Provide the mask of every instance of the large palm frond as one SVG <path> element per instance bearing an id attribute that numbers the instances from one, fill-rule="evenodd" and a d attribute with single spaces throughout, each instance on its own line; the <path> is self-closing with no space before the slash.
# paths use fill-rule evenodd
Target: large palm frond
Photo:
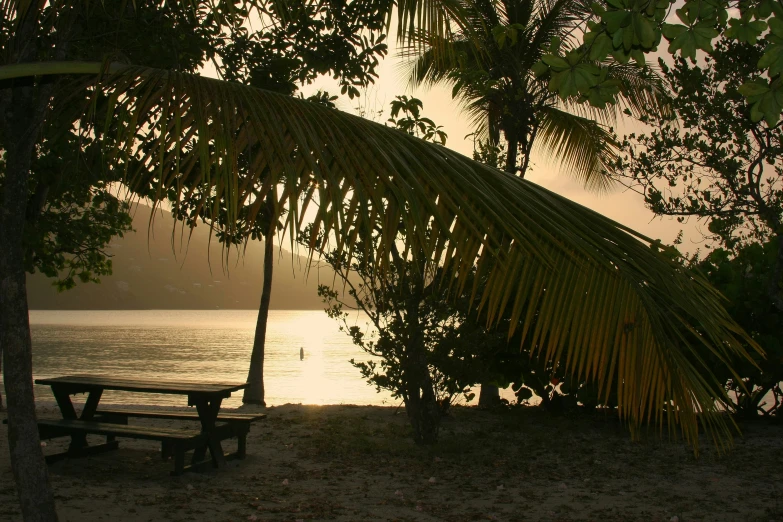
<path id="1" fill-rule="evenodd" d="M 387 20 L 391 21 L 392 7 L 397 5 L 397 39 L 400 44 L 411 47 L 420 51 L 424 49 L 422 40 L 418 37 L 422 32 L 440 38 L 447 38 L 452 35 L 454 21 L 465 21 L 465 4 L 463 0 L 397 0 L 388 2 L 389 16 Z"/>
<path id="2" fill-rule="evenodd" d="M 275 199 L 275 214 L 283 221 L 294 242 L 303 231 L 308 204 L 318 203 L 310 245 L 320 237 L 332 237 L 338 246 L 351 253 L 358 234 L 382 228 L 383 236 L 376 258 L 384 261 L 402 222 L 410 253 L 424 252 L 428 263 L 444 265 L 445 283 L 459 289 L 474 267 L 488 282 L 477 298 L 492 322 L 509 309 L 523 339 L 543 357 L 563 363 L 573 374 L 600 383 L 603 393 L 617 392 L 619 413 L 635 427 L 645 420 L 667 421 L 672 431 L 677 420 L 686 439 L 696 445 L 701 420 L 722 443 L 731 435 L 725 420 L 715 409 L 721 388 L 698 354 L 707 349 L 726 362 L 735 356 L 746 357 L 741 341 L 752 343 L 721 307 L 719 294 L 701 279 L 696 278 L 649 247 L 650 239 L 542 188 L 384 126 L 300 100 L 236 84 L 153 69 L 113 65 L 91 87 L 96 93 L 94 129 L 107 145 L 107 161 L 127 165 L 132 186 L 136 164 L 155 171 L 158 189 L 197 206 L 221 198 L 229 218 L 246 205 L 259 212 L 268 193 Z M 0 80 L 51 74 L 101 72 L 101 64 L 38 64 L 0 66 Z M 228 218 L 226 227 L 237 228 L 236 221 Z"/>
<path id="3" fill-rule="evenodd" d="M 667 90 L 657 68 L 652 66 L 641 67 L 631 63 L 625 64 L 614 62 L 608 67 L 608 77 L 620 80 L 619 108 L 628 109 L 635 118 L 639 118 L 645 115 L 655 114 L 667 118 L 675 116 L 673 110 Z"/>
<path id="4" fill-rule="evenodd" d="M 560 163 L 562 167 L 578 176 L 584 186 L 597 192 L 608 191 L 611 182 L 607 174 L 608 169 L 616 158 L 616 144 L 609 129 L 591 119 L 578 116 L 554 107 L 546 107 L 540 111 L 538 137 L 535 146 L 553 160 Z"/>
<path id="5" fill-rule="evenodd" d="M 469 69 L 483 68 L 479 57 L 475 52 L 475 45 L 467 39 L 456 39 L 448 40 L 444 39 L 442 43 L 428 48 L 420 54 L 410 49 L 404 50 L 400 53 L 400 57 L 407 58 L 416 57 L 400 62 L 398 67 L 411 86 L 421 85 L 430 86 L 449 80 L 462 67 Z M 438 56 L 437 47 L 443 54 Z"/>
<path id="6" fill-rule="evenodd" d="M 573 33 L 574 28 L 585 22 L 584 0 L 538 0 L 536 14 L 532 23 L 530 39 L 526 46 L 533 55 L 525 61 L 526 69 L 530 69 L 541 57 L 544 47 L 548 45 L 553 38 L 558 38 L 565 47 L 573 47 L 578 45 L 577 35 Z M 515 0 L 523 2 L 532 0 Z"/>

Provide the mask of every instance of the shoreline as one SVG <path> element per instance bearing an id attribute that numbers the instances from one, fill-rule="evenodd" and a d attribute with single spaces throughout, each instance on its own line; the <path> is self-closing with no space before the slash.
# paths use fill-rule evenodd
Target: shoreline
<path id="1" fill-rule="evenodd" d="M 439 444 L 431 447 L 416 446 L 411 440 L 404 410 L 393 407 L 344 405 L 314 406 L 288 404 L 266 408 L 247 406 L 242 411 L 264 411 L 269 415 L 250 429 L 247 460 L 231 462 L 223 469 L 170 477 L 171 462 L 161 461 L 157 442 L 121 439 L 119 451 L 51 464 L 49 471 L 62 521 L 192 521 L 215 522 L 245 520 L 290 521 L 302 520 L 465 521 L 481 520 L 570 522 L 575 521 L 669 522 L 676 515 L 681 522 L 766 522 L 783 520 L 783 427 L 758 423 L 745 424 L 730 453 L 718 457 L 705 438 L 701 456 L 697 459 L 684 443 L 659 438 L 645 429 L 639 441 L 633 441 L 620 421 L 600 415 L 553 416 L 532 408 L 493 412 L 458 406 L 442 425 Z M 0 432 L 0 520 L 20 521 L 8 455 L 6 430 Z M 175 427 L 186 422 L 133 419 L 133 423 Z M 45 454 L 65 449 L 67 439 L 48 440 Z M 38 414 L 59 416 L 58 409 L 41 404 Z"/>

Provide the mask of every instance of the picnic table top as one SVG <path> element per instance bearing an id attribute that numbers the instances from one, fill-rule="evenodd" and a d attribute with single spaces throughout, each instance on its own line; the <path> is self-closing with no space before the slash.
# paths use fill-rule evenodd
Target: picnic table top
<path id="1" fill-rule="evenodd" d="M 246 388 L 249 383 L 207 383 L 182 381 L 150 380 L 100 375 L 72 375 L 43 379 L 36 379 L 35 384 L 74 389 L 95 389 L 153 393 L 193 395 L 211 395 L 227 397 L 233 392 Z"/>

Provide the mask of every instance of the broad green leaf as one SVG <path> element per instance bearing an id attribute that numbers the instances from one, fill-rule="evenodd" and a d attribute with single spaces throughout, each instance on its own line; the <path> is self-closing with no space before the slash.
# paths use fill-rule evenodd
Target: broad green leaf
<path id="1" fill-rule="evenodd" d="M 542 77 L 548 73 L 550 69 L 543 61 L 539 61 L 531 66 L 531 72 L 538 78 Z M 453 97 L 457 97 L 454 94 Z"/>
<path id="2" fill-rule="evenodd" d="M 635 34 L 632 26 L 630 26 L 622 29 L 622 43 L 625 50 L 627 51 L 631 49 L 636 41 Z"/>
<path id="3" fill-rule="evenodd" d="M 546 55 L 542 56 L 541 61 L 542 61 L 553 69 L 557 71 L 561 71 L 570 67 L 569 63 L 566 60 L 559 56 L 551 54 Z"/>
<path id="4" fill-rule="evenodd" d="M 769 26 L 771 33 L 779 37 L 783 37 L 783 21 L 782 21 L 776 17 L 771 17 L 767 22 Z"/>
<path id="5" fill-rule="evenodd" d="M 729 28 L 723 33 L 727 38 L 731 38 L 747 44 L 754 45 L 759 37 L 767 28 L 767 23 L 760 20 L 752 21 L 744 17 L 740 19 L 729 19 Z M 713 30 L 716 34 L 710 38 L 717 37 L 717 31 Z"/>
<path id="6" fill-rule="evenodd" d="M 694 2 L 688 2 L 681 8 L 676 10 L 675 12 L 680 20 L 687 26 L 691 26 L 695 23 L 698 16 L 698 5 Z"/>
<path id="7" fill-rule="evenodd" d="M 588 33 L 585 38 L 585 43 L 590 47 L 589 58 L 592 60 L 603 60 L 613 49 L 612 41 L 604 31 L 599 33 Z"/>
<path id="8" fill-rule="evenodd" d="M 597 66 L 587 63 L 582 63 L 561 72 L 554 74 L 552 79 L 549 84 L 549 90 L 557 92 L 561 99 L 565 99 L 586 92 L 592 87 L 598 83 L 600 70 Z"/>
<path id="9" fill-rule="evenodd" d="M 610 10 L 612 11 L 607 11 L 602 15 L 602 19 L 606 25 L 609 33 L 614 33 L 621 28 L 629 26 L 632 20 L 632 14 L 630 11 L 622 10 Z"/>
<path id="10" fill-rule="evenodd" d="M 712 40 L 720 34 L 708 22 L 699 22 L 695 26 L 681 30 L 666 24 L 664 26 L 664 35 L 671 41 L 668 49 L 671 54 L 675 54 L 679 50 L 684 58 L 696 59 L 696 51 L 700 49 L 706 52 L 712 52 Z M 672 40 L 671 36 L 677 34 Z"/>
<path id="11" fill-rule="evenodd" d="M 779 44 L 768 45 L 765 52 L 759 60 L 757 65 L 759 69 L 768 70 L 769 77 L 772 77 L 782 72 L 783 72 L 783 45 Z"/>
<path id="12" fill-rule="evenodd" d="M 607 104 L 615 102 L 616 98 L 620 91 L 619 81 L 610 79 L 601 81 L 595 85 L 589 90 L 587 98 L 588 102 L 594 107 L 603 108 Z"/>
<path id="13" fill-rule="evenodd" d="M 763 119 L 769 126 L 773 126 L 779 121 L 781 113 L 783 110 L 783 84 L 778 80 L 771 84 L 767 84 L 761 79 L 755 79 L 742 85 L 738 90 L 742 95 L 746 97 L 751 106 L 751 121 L 758 122 Z"/>
<path id="14" fill-rule="evenodd" d="M 503 48 L 505 42 L 506 36 L 506 29 L 503 25 L 498 25 L 492 29 L 492 33 L 495 40 L 499 48 Z"/>
<path id="15" fill-rule="evenodd" d="M 759 104 L 753 104 L 751 108 L 751 120 L 754 122 L 758 122 L 762 120 L 764 116 L 764 115 L 760 108 Z"/>
<path id="16" fill-rule="evenodd" d="M 763 80 L 756 80 L 747 82 L 740 86 L 738 90 L 742 95 L 748 98 L 761 95 L 769 91 L 769 85 L 761 81 Z"/>
<path id="17" fill-rule="evenodd" d="M 775 91 L 770 91 L 762 96 L 758 103 L 760 112 L 762 111 L 765 122 L 771 127 L 775 125 L 779 121 L 783 107 L 780 101 L 780 97 L 776 95 Z"/>
<path id="18" fill-rule="evenodd" d="M 662 28 L 662 32 L 663 36 L 669 40 L 673 40 L 679 36 L 688 29 L 686 26 L 677 24 L 671 24 L 665 23 Z"/>
<path id="19" fill-rule="evenodd" d="M 653 46 L 655 38 L 655 33 L 652 26 L 647 18 L 640 13 L 634 13 L 633 18 L 633 25 L 635 34 L 637 41 L 633 43 L 639 43 L 643 48 L 648 49 Z"/>
<path id="20" fill-rule="evenodd" d="M 758 17 L 764 19 L 768 18 L 772 13 L 772 6 L 773 0 L 759 0 L 757 5 L 757 9 Z"/>
<path id="21" fill-rule="evenodd" d="M 507 30 L 507 34 L 509 39 L 511 40 L 511 44 L 514 45 L 517 43 L 518 28 L 516 26 L 519 24 L 512 24 L 514 25 L 508 27 Z"/>
<path id="22" fill-rule="evenodd" d="M 643 51 L 638 49 L 635 49 L 630 52 L 630 55 L 634 60 L 639 67 L 643 67 L 646 66 L 646 55 Z"/>
<path id="23" fill-rule="evenodd" d="M 716 38 L 720 35 L 720 32 L 713 27 L 709 22 L 699 22 L 692 29 L 696 37 L 700 49 L 706 51 L 712 51 L 712 40 Z"/>
<path id="24" fill-rule="evenodd" d="M 627 64 L 630 60 L 630 53 L 625 51 L 622 47 L 614 49 L 612 56 L 614 60 L 621 64 Z"/>
<path id="25" fill-rule="evenodd" d="M 681 54 L 684 58 L 690 58 L 695 59 L 697 47 L 695 33 L 691 30 L 685 28 L 686 30 L 681 32 L 678 36 L 671 41 L 668 50 L 671 54 L 675 54 L 679 50 Z"/>

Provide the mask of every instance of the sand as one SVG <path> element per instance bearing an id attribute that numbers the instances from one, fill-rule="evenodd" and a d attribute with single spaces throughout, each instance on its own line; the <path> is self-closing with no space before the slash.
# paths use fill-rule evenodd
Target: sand
<path id="1" fill-rule="evenodd" d="M 121 439 L 119 451 L 55 463 L 48 469 L 62 521 L 282 521 L 313 520 L 362 521 L 468 521 L 487 520 L 510 521 L 783 521 L 783 426 L 758 422 L 744 425 L 731 453 L 718 457 L 706 441 L 699 459 L 683 443 L 649 434 L 634 442 L 618 420 L 595 414 L 552 416 L 532 408 L 490 412 L 458 406 L 444 424 L 438 446 L 418 447 L 412 443 L 403 409 L 368 406 L 283 406 L 267 408 L 268 417 L 250 430 L 247 460 L 230 462 L 225 469 L 169 477 L 172 463 L 160 460 L 158 443 Z M 21 521 L 7 452 L 7 433 L 0 431 L 0 520 Z M 44 448 L 46 454 L 66 449 L 67 439 L 50 440 Z M 41 406 L 39 416 L 58 417 L 55 406 Z M 172 421 L 133 421 L 140 424 L 183 425 Z"/>

